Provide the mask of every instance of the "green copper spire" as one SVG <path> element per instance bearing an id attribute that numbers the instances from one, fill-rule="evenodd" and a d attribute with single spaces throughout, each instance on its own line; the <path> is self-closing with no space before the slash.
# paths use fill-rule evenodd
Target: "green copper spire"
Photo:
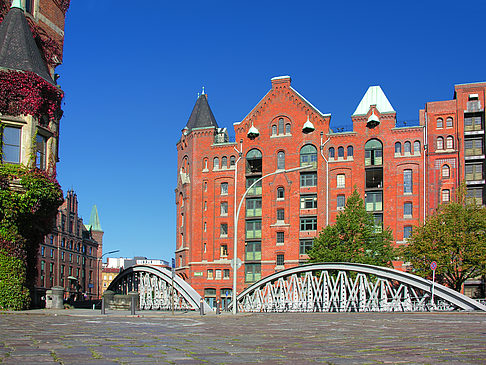
<path id="1" fill-rule="evenodd" d="M 89 225 L 91 227 L 92 231 L 98 231 L 102 232 L 103 231 L 101 227 L 98 214 L 97 207 L 98 206 L 94 205 L 90 216 Z"/>
<path id="2" fill-rule="evenodd" d="M 24 10 L 24 9 L 21 3 L 21 0 L 13 0 L 12 3 L 11 8 L 19 8 L 23 10 Z"/>

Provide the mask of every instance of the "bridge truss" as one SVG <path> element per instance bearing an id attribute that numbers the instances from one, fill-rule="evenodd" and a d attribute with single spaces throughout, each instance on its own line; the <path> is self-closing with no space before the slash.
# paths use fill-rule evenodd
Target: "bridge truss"
<path id="1" fill-rule="evenodd" d="M 343 263 L 322 263 L 305 265 L 281 271 L 265 278 L 252 285 L 239 294 L 237 298 L 239 311 L 248 312 L 355 312 L 428 311 L 433 310 L 446 311 L 458 309 L 467 310 L 481 310 L 486 311 L 486 307 L 478 302 L 455 291 L 439 284 L 432 285 L 431 281 L 404 272 L 382 267 L 361 264 Z"/>
<path id="2" fill-rule="evenodd" d="M 171 271 L 161 267 L 145 265 L 136 265 L 123 271 L 113 280 L 108 289 L 118 294 L 127 294 L 130 292 L 135 291 L 139 293 L 140 309 L 145 310 L 179 310 L 199 310 L 202 302 L 205 314 L 213 310 L 190 285 L 176 275 L 172 276 Z"/>

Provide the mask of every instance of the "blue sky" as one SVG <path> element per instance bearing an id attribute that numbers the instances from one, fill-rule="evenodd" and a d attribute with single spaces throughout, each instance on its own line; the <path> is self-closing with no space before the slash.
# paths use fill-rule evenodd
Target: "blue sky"
<path id="1" fill-rule="evenodd" d="M 74 0 L 67 14 L 63 65 L 57 68 L 59 83 L 65 92 L 64 116 L 61 122 L 59 180 L 64 190 L 73 188 L 78 196 L 81 216 L 88 222 L 92 206 L 96 203 L 104 232 L 104 252 L 119 249 L 117 256 L 143 256 L 168 260 L 173 256 L 175 237 L 176 144 L 193 108 L 198 93 L 204 85 L 210 105 L 220 126 L 232 129 L 232 124 L 242 119 L 270 88 L 270 78 L 290 74 L 293 87 L 322 112 L 332 114 L 331 128 L 350 127 L 350 118 L 369 85 L 380 85 L 395 109 L 399 121 L 418 121 L 418 111 L 428 101 L 452 99 L 454 84 L 486 80 L 484 36 L 485 1 L 468 2 L 448 1 L 255 1 L 235 2 L 225 1 L 145 2 L 121 0 Z"/>

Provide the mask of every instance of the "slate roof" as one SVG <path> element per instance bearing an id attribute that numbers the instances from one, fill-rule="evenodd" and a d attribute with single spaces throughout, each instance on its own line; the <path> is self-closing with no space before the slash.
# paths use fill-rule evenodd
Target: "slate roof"
<path id="1" fill-rule="evenodd" d="M 215 127 L 217 128 L 218 126 L 215 118 L 208 103 L 207 94 L 201 94 L 198 98 L 187 123 L 186 127 L 189 131 L 195 128 Z"/>
<path id="2" fill-rule="evenodd" d="M 14 70 L 34 72 L 52 84 L 55 84 L 49 73 L 46 65 L 36 44 L 22 9 L 17 7 L 12 7 L 0 25 L 0 67 Z"/>

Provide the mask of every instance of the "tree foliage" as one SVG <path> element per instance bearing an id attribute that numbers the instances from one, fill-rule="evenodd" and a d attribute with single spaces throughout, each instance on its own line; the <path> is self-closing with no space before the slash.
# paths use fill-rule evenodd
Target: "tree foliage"
<path id="1" fill-rule="evenodd" d="M 468 279 L 476 277 L 486 273 L 486 208 L 475 204 L 467 203 L 465 199 L 464 185 L 457 194 L 456 200 L 446 204 L 441 204 L 434 214 L 426 219 L 424 224 L 416 228 L 410 237 L 408 246 L 403 249 L 404 258 L 411 263 L 413 273 L 423 277 L 429 277 L 433 275 L 429 265 L 433 261 L 437 261 L 436 273 L 438 281 L 460 292 L 463 283 Z"/>
<path id="2" fill-rule="evenodd" d="M 388 228 L 378 230 L 375 224 L 373 216 L 366 211 L 363 200 L 355 188 L 352 194 L 348 199 L 344 211 L 337 215 L 335 224 L 326 226 L 315 239 L 312 249 L 308 253 L 311 262 L 346 262 L 359 263 L 382 266 L 391 266 L 395 256 L 393 245 L 393 237 L 391 232 Z"/>

